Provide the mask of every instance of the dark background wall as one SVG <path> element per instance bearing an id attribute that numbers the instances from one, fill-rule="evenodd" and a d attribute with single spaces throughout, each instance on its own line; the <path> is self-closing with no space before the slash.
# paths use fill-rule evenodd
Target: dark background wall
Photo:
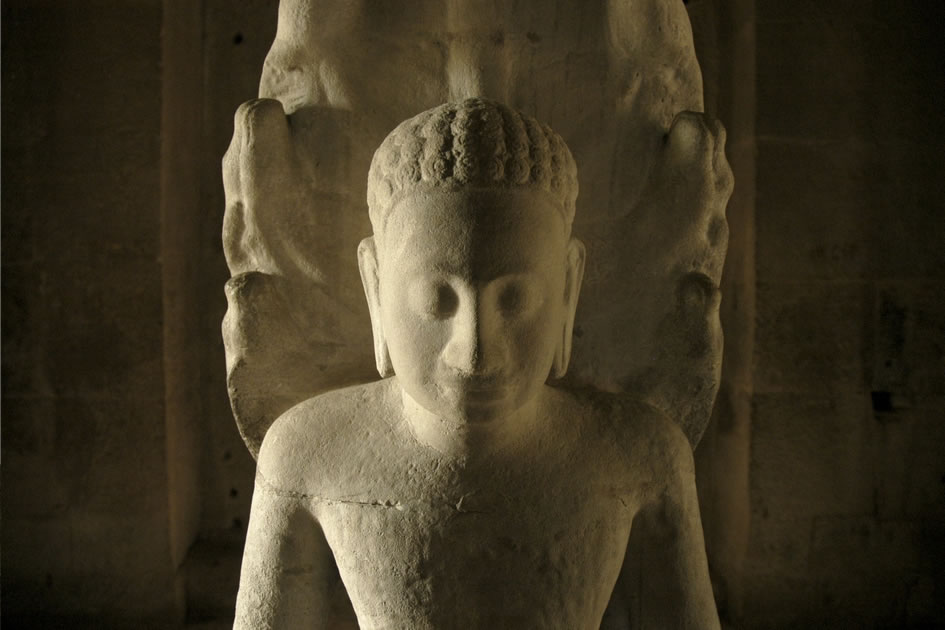
<path id="1" fill-rule="evenodd" d="M 945 101 L 945 51 L 941 34 L 945 16 L 941 3 L 766 2 L 756 1 L 757 80 L 756 239 L 757 298 L 751 438 L 751 536 L 745 571 L 745 615 L 756 627 L 869 626 L 901 627 L 923 621 L 945 623 L 945 295 L 945 171 L 942 160 Z"/>
<path id="2" fill-rule="evenodd" d="M 226 306 L 221 287 L 227 276 L 219 239 L 223 208 L 219 169 L 237 104 L 255 95 L 263 57 L 274 35 L 277 0 L 170 0 L 4 0 L 2 7 L 2 528 L 2 613 L 9 627 L 45 626 L 42 616 L 135 628 L 152 623 L 224 619 L 232 602 L 254 466 L 238 437 L 227 404 L 219 324 Z M 713 426 L 698 453 L 707 542 L 725 616 L 741 627 L 898 627 L 945 622 L 945 224 L 942 111 L 945 107 L 944 13 L 937 2 L 882 3 L 692 0 L 688 3 L 706 79 L 707 106 L 730 130 L 729 156 L 739 179 L 729 214 L 733 235 L 725 282 L 726 380 Z"/>
<path id="3" fill-rule="evenodd" d="M 86 613 L 131 611 L 145 618 L 162 617 L 175 607 L 175 575 L 171 562 L 164 387 L 161 242 L 161 5 L 159 1 L 106 3 L 4 2 L 2 20 L 2 567 L 4 617 L 19 611 Z"/>
<path id="4" fill-rule="evenodd" d="M 222 286 L 228 276 L 220 242 L 223 206 L 219 164 L 231 133 L 233 111 L 256 92 L 262 61 L 275 33 L 277 1 L 103 0 L 84 4 L 63 0 L 4 0 L 2 7 L 2 544 L 2 614 L 9 627 L 48 627 L 49 618 L 65 618 L 64 628 L 85 621 L 137 628 L 145 621 L 157 623 L 213 617 L 232 603 L 252 485 L 253 462 L 240 441 L 228 405 L 220 324 L 226 306 Z"/>

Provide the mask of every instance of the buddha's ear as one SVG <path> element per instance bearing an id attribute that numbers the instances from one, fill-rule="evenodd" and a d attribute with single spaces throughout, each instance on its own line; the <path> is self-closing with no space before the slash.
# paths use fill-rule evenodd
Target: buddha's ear
<path id="1" fill-rule="evenodd" d="M 358 249 L 358 260 L 361 278 L 368 304 L 372 327 L 376 365 L 381 378 L 386 378 L 394 374 L 386 340 L 383 329 L 379 294 L 379 271 L 377 254 L 375 242 L 373 237 L 367 237 L 360 242 Z"/>
<path id="2" fill-rule="evenodd" d="M 554 357 L 552 369 L 552 378 L 561 378 L 566 374 L 571 355 L 572 339 L 576 310 L 585 268 L 585 246 L 581 241 L 575 238 L 571 238 L 567 251 L 565 291 L 564 298 L 565 315 Z"/>

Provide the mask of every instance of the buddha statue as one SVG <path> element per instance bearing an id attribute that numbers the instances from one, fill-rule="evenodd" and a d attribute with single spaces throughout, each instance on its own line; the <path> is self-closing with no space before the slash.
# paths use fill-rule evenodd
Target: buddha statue
<path id="1" fill-rule="evenodd" d="M 718 628 L 697 503 L 691 445 L 675 422 L 648 404 L 627 395 L 555 387 L 546 381 L 562 377 L 568 367 L 574 319 L 584 270 L 585 247 L 570 234 L 577 194 L 577 167 L 565 142 L 546 125 L 496 102 L 477 98 L 438 106 L 399 124 L 375 152 L 368 178 L 368 205 L 374 234 L 361 242 L 357 255 L 372 325 L 379 380 L 318 395 L 290 408 L 268 429 L 261 447 L 236 612 L 235 628 L 332 628 L 332 583 L 340 576 L 362 629 L 598 629 L 611 607 L 628 599 L 612 596 L 622 570 L 633 563 L 626 550 L 631 529 L 642 518 L 651 523 L 646 565 L 663 567 L 625 614 L 642 627 Z"/>

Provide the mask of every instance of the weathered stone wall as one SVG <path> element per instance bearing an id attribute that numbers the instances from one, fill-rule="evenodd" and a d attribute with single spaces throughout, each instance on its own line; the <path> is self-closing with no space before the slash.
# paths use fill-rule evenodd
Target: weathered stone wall
<path id="1" fill-rule="evenodd" d="M 177 606 L 170 549 L 163 348 L 161 237 L 161 1 L 150 0 L 77 3 L 64 0 L 42 2 L 10 0 L 3 3 L 2 28 L 3 141 L 2 146 L 2 410 L 2 577 L 4 622 L 18 613 L 44 615 L 170 617 Z"/>
<path id="2" fill-rule="evenodd" d="M 184 567 L 188 616 L 194 620 L 233 615 L 238 584 L 240 562 L 250 509 L 255 463 L 238 432 L 227 394 L 224 350 L 220 330 L 227 304 L 223 288 L 229 276 L 219 234 L 225 208 L 220 162 L 233 134 L 233 114 L 241 103 L 257 94 L 263 61 L 275 35 L 278 0 L 200 0 L 198 23 L 202 34 L 198 56 L 201 85 L 196 88 L 193 103 L 202 123 L 196 151 L 199 204 L 190 221 L 200 244 L 190 254 L 198 273 L 194 276 L 201 307 L 191 314 L 190 322 L 201 338 L 196 349 L 201 367 L 199 378 L 201 417 L 204 439 L 200 446 L 200 528 L 197 541 L 191 549 Z"/>
<path id="3" fill-rule="evenodd" d="M 728 248 L 721 284 L 722 297 L 720 316 L 725 337 L 721 384 L 710 424 L 695 453 L 700 504 L 707 554 L 719 612 L 723 623 L 731 623 L 741 615 L 743 567 L 749 536 L 750 510 L 749 487 L 749 451 L 753 378 L 751 362 L 754 339 L 755 281 L 755 240 L 754 225 L 755 203 L 755 47 L 754 0 L 689 0 L 687 6 L 692 23 L 696 50 L 703 73 L 706 112 L 722 121 L 727 130 L 726 153 L 734 174 L 736 185 L 726 212 L 730 228 Z"/>
<path id="4" fill-rule="evenodd" d="M 233 135 L 233 116 L 240 104 L 256 96 L 264 59 L 275 36 L 278 0 L 254 0 L 235 3 L 228 0 L 204 0 L 203 43 L 204 75 L 202 96 L 204 125 L 201 164 L 201 268 L 205 308 L 200 314 L 200 325 L 210 343 L 205 346 L 205 364 L 209 367 L 203 382 L 209 440 L 205 446 L 203 531 L 206 537 L 235 536 L 242 545 L 249 513 L 255 465 L 237 430 L 227 395 L 225 361 L 220 328 L 227 307 L 223 287 L 229 277 L 223 252 L 220 234 L 225 207 L 221 174 L 221 160 Z"/>
<path id="5" fill-rule="evenodd" d="M 945 20 L 941 3 L 766 2 L 757 1 L 757 187 L 756 210 L 757 300 L 751 457 L 751 532 L 745 579 L 745 627 L 894 627 L 945 619 L 943 569 L 945 545 L 945 247 L 945 172 L 942 158 L 945 75 L 941 28 Z"/>

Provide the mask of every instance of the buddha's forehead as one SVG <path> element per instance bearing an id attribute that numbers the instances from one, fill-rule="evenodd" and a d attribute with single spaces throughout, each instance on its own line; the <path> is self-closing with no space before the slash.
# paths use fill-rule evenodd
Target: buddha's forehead
<path id="1" fill-rule="evenodd" d="M 521 266 L 534 259 L 556 255 L 567 241 L 566 227 L 562 214 L 550 195 L 535 189 L 514 189 L 508 190 L 477 189 L 471 190 L 423 192 L 404 197 L 391 211 L 381 239 L 382 258 L 402 264 L 441 265 L 448 267 L 495 266 L 505 263 L 510 267 Z"/>
<path id="2" fill-rule="evenodd" d="M 473 228 L 481 233 L 496 232 L 516 225 L 555 228 L 564 233 L 566 228 L 561 210 L 556 199 L 542 190 L 534 188 L 521 188 L 501 189 L 490 188 L 486 189 L 434 190 L 417 191 L 403 197 L 390 210 L 387 223 L 384 228 L 385 233 L 406 237 L 417 235 L 438 235 L 442 238 L 459 235 Z"/>

